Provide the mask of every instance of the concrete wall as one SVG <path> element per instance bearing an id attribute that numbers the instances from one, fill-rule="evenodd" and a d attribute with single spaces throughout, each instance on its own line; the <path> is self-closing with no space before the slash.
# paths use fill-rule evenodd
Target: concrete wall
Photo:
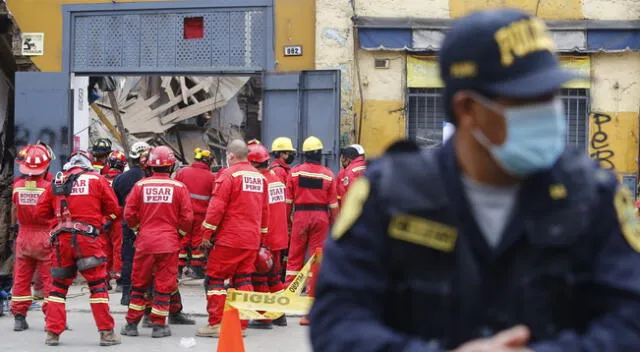
<path id="1" fill-rule="evenodd" d="M 275 30 L 276 42 L 274 47 L 278 63 L 277 69 L 283 71 L 313 69 L 315 62 L 315 0 L 275 0 L 275 8 L 276 26 Z M 62 5 L 71 4 L 86 4 L 111 3 L 111 0 L 7 0 L 8 8 L 15 17 L 20 27 L 23 32 L 45 32 L 45 51 L 43 56 L 32 57 L 34 62 L 43 72 L 59 72 L 62 68 Z M 283 57 L 283 45 L 302 45 L 304 53 L 302 57 Z M 170 1 L 171 0 L 118 0 L 118 3 Z"/>
<path id="2" fill-rule="evenodd" d="M 638 122 L 640 106 L 640 53 L 603 53 L 592 55 L 592 70 L 594 77 L 591 92 L 590 140 L 589 152 L 594 159 L 600 160 L 601 165 L 606 168 L 613 169 L 621 175 L 635 175 L 638 170 L 638 133 L 639 129 Z"/>

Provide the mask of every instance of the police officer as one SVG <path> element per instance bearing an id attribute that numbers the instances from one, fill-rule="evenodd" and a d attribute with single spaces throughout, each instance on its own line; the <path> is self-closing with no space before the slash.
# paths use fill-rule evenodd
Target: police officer
<path id="1" fill-rule="evenodd" d="M 640 343 L 640 240 L 630 192 L 612 174 L 601 169 L 583 153 L 565 146 L 566 120 L 557 90 L 575 76 L 559 67 L 552 40 L 543 22 L 518 10 L 500 9 L 473 13 L 455 23 L 443 42 L 440 58 L 441 79 L 445 84 L 444 100 L 449 118 L 456 126 L 456 134 L 439 149 L 422 151 L 408 141 L 394 145 L 383 158 L 370 164 L 364 175 L 354 182 L 346 196 L 342 212 L 332 231 L 332 239 L 326 243 L 311 319 L 311 340 L 315 351 L 589 351 L 636 351 Z"/>
<path id="2" fill-rule="evenodd" d="M 146 176 L 141 164 L 141 156 L 151 148 L 146 142 L 136 142 L 132 147 L 129 153 L 129 159 L 130 169 L 114 179 L 112 186 L 117 196 L 120 207 L 124 208 L 126 199 L 134 185 L 140 180 Z M 135 233 L 123 223 L 123 239 L 121 247 L 121 255 L 122 263 L 120 283 L 117 284 L 122 287 L 121 305 L 128 306 L 130 301 L 131 277 L 131 273 L 134 254 L 134 247 Z"/>

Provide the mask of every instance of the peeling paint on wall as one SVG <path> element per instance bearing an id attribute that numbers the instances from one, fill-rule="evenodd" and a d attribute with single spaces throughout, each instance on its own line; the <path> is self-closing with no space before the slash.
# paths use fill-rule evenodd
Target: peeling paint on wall
<path id="1" fill-rule="evenodd" d="M 339 30 L 335 28 L 324 28 L 322 31 L 322 36 L 327 39 L 332 40 L 338 43 L 342 46 L 345 46 L 348 34 L 346 34 L 342 31 Z"/>

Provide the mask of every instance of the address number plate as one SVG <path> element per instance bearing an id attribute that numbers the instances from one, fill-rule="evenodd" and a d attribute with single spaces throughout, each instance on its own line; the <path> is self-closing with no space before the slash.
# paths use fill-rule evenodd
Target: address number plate
<path id="1" fill-rule="evenodd" d="M 302 46 L 285 46 L 284 49 L 284 55 L 287 56 L 302 56 L 303 53 Z"/>

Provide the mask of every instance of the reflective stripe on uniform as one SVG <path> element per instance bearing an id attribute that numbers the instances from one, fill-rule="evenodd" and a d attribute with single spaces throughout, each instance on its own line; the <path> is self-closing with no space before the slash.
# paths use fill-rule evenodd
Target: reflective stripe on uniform
<path id="1" fill-rule="evenodd" d="M 188 233 L 180 229 L 178 229 L 178 231 L 181 236 L 184 236 Z"/>
<path id="2" fill-rule="evenodd" d="M 137 305 L 130 303 L 128 307 L 130 309 L 137 311 L 144 311 L 146 307 L 144 306 Z"/>
<path id="3" fill-rule="evenodd" d="M 284 201 L 288 204 L 292 204 L 293 202 L 293 200 L 291 199 L 287 199 Z"/>
<path id="4" fill-rule="evenodd" d="M 331 203 L 330 205 L 329 203 L 329 208 L 338 208 L 338 204 L 336 203 Z"/>
<path id="5" fill-rule="evenodd" d="M 356 167 L 352 169 L 352 172 L 354 172 L 366 170 L 367 166 L 358 166 L 360 167 Z"/>
<path id="6" fill-rule="evenodd" d="M 227 290 L 223 290 L 225 289 L 221 290 L 208 290 L 206 294 L 208 295 L 206 296 L 221 295 L 225 295 L 227 294 Z"/>
<path id="7" fill-rule="evenodd" d="M 268 228 L 262 228 L 261 231 L 261 233 L 266 234 L 264 233 L 268 233 Z"/>
<path id="8" fill-rule="evenodd" d="M 109 299 L 107 298 L 89 298 L 89 303 L 92 304 L 107 304 L 109 303 Z"/>
<path id="9" fill-rule="evenodd" d="M 32 301 L 33 299 L 33 297 L 31 296 L 12 296 L 11 301 L 16 302 Z"/>
<path id="10" fill-rule="evenodd" d="M 202 195 L 198 194 L 191 193 L 190 195 L 190 199 L 191 198 L 199 200 L 207 201 L 211 199 L 211 196 Z"/>
<path id="11" fill-rule="evenodd" d="M 14 194 L 17 192 L 31 193 L 35 193 L 39 194 L 43 193 L 45 189 L 43 188 L 22 187 L 21 187 L 18 187 L 14 188 L 12 193 Z"/>
<path id="12" fill-rule="evenodd" d="M 199 258 L 203 258 L 206 256 L 203 254 L 192 254 L 192 258 L 194 259 Z"/>
<path id="13" fill-rule="evenodd" d="M 206 221 L 202 223 L 202 226 L 208 229 L 215 231 L 217 228 L 217 226 L 209 224 Z"/>
<path id="14" fill-rule="evenodd" d="M 110 216 L 112 220 L 114 220 L 118 217 L 114 214 L 110 214 L 109 216 Z"/>
<path id="15" fill-rule="evenodd" d="M 181 182 L 170 179 L 145 179 L 147 180 L 139 181 L 138 183 L 139 185 L 156 184 L 169 184 L 174 185 L 179 187 L 183 187 L 185 186 Z"/>
<path id="16" fill-rule="evenodd" d="M 180 253 L 179 256 L 179 258 L 188 258 L 188 254 L 186 253 Z"/>
<path id="17" fill-rule="evenodd" d="M 66 302 L 66 300 L 64 298 L 52 296 L 50 296 L 44 299 L 46 300 L 44 301 L 49 302 L 53 302 L 65 304 Z"/>
<path id="18" fill-rule="evenodd" d="M 298 271 L 286 271 L 286 275 L 288 276 L 291 275 L 293 276 L 298 274 L 300 272 Z"/>
<path id="19" fill-rule="evenodd" d="M 292 173 L 293 178 L 294 177 L 303 176 L 313 178 L 317 178 L 324 179 L 328 181 L 332 181 L 333 177 L 324 174 L 318 173 L 314 173 L 302 171 L 297 172 Z"/>
<path id="20" fill-rule="evenodd" d="M 260 178 L 265 179 L 265 178 L 261 173 L 250 171 L 240 170 L 242 171 L 238 171 L 232 174 L 232 177 L 243 176 L 248 176 Z"/>
<path id="21" fill-rule="evenodd" d="M 156 309 L 157 308 L 152 308 L 151 313 L 159 316 L 167 317 L 169 315 L 169 311 L 165 311 Z"/>

